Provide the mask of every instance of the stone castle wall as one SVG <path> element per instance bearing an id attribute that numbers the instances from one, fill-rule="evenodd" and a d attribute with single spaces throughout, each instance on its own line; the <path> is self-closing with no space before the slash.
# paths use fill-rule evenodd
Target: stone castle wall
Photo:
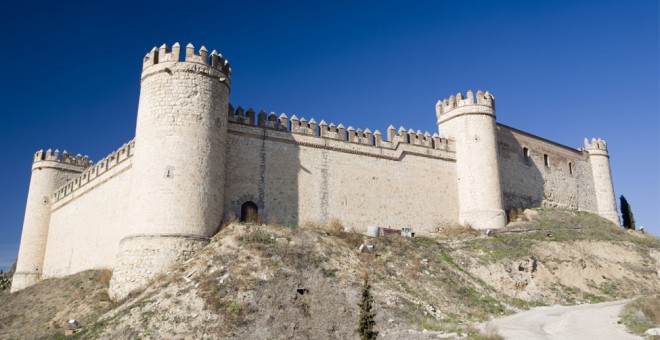
<path id="1" fill-rule="evenodd" d="M 316 134 L 299 134 L 239 124 L 230 124 L 228 146 L 226 179 L 225 212 L 227 218 L 240 216 L 241 205 L 248 201 L 256 203 L 263 221 L 288 225 L 299 225 L 309 222 L 325 223 L 334 218 L 341 220 L 345 226 L 364 232 L 369 225 L 395 228 L 410 227 L 417 231 L 428 232 L 443 224 L 454 223 L 457 217 L 455 158 L 452 151 L 435 149 L 430 146 L 411 144 L 398 138 L 391 142 L 383 141 L 381 147 L 366 143 L 358 143 L 322 137 Z"/>
<path id="2" fill-rule="evenodd" d="M 130 142 L 90 167 L 56 191 L 51 212 L 48 240 L 44 258 L 44 277 L 58 277 L 89 269 L 114 268 L 114 264 L 119 242 L 130 230 L 130 226 L 126 223 L 127 197 L 130 191 L 130 184 L 134 143 Z"/>
<path id="3" fill-rule="evenodd" d="M 257 204 L 263 222 L 295 226 L 308 222 L 325 223 L 336 217 L 346 226 L 362 232 L 370 225 L 393 228 L 408 227 L 419 233 L 432 232 L 439 226 L 456 223 L 458 216 L 456 161 L 453 142 L 439 139 L 439 145 L 410 142 L 411 134 L 397 132 L 376 146 L 374 141 L 361 143 L 322 136 L 307 129 L 293 133 L 279 122 L 265 126 L 256 126 L 235 115 L 228 126 L 224 211 L 224 219 L 239 218 L 242 203 L 250 201 Z M 126 217 L 131 180 L 132 156 L 136 143 L 130 142 L 67 182 L 54 192 L 44 266 L 44 277 L 56 277 L 89 269 L 114 268 L 119 242 L 131 232 Z M 498 156 L 505 209 L 550 206 L 597 212 L 592 174 L 588 153 L 572 149 L 498 123 Z M 529 159 L 524 158 L 523 148 L 529 149 Z M 544 165 L 544 155 L 548 155 L 549 166 Z"/>
<path id="4" fill-rule="evenodd" d="M 480 91 L 454 95 L 435 104 L 439 135 L 390 126 L 384 133 L 334 124 L 234 108 L 228 103 L 231 71 L 228 61 L 219 53 L 187 44 L 183 52 L 178 42 L 170 49 L 165 45 L 151 50 L 144 58 L 135 142 L 129 142 L 92 166 L 87 157 L 39 151 L 35 154 L 17 271 L 12 291 L 22 289 L 45 277 L 57 277 L 89 269 L 114 269 L 109 292 L 112 299 L 121 299 L 176 262 L 181 262 L 209 241 L 223 221 L 240 217 L 246 206 L 256 206 L 260 222 L 296 226 L 307 222 L 325 224 L 337 218 L 347 227 L 363 233 L 368 227 L 409 228 L 422 235 L 449 224 L 468 224 L 481 230 L 506 226 L 505 210 L 549 206 L 595 212 L 619 224 L 605 141 L 584 142 L 586 150 L 576 150 L 495 122 L 495 96 Z"/>
<path id="5" fill-rule="evenodd" d="M 334 218 L 359 231 L 365 231 L 368 225 L 396 228 L 411 227 L 418 232 L 430 232 L 442 225 L 455 223 L 457 216 L 455 158 L 448 141 L 441 141 L 437 150 L 430 145 L 409 144 L 410 135 L 395 135 L 391 141 L 383 141 L 381 147 L 331 138 L 233 122 L 229 124 L 229 135 L 226 158 L 225 219 L 238 218 L 242 203 L 251 201 L 257 204 L 262 221 L 293 226 L 308 222 L 325 223 Z M 45 255 L 43 278 L 58 277 L 90 269 L 114 268 L 121 240 L 131 234 L 132 228 L 128 222 L 128 200 L 132 184 L 133 151 L 137 148 L 134 142 L 130 142 L 97 163 L 69 180 L 54 192 Z"/>
<path id="6" fill-rule="evenodd" d="M 44 154 L 43 150 L 35 153 L 33 160 L 32 173 L 26 206 L 23 228 L 16 271 L 12 286 L 12 291 L 22 289 L 35 283 L 41 279 L 44 268 L 44 254 L 47 244 L 52 204 L 54 200 L 53 194 L 60 186 L 74 178 L 89 164 L 88 158 L 79 156 L 75 158 L 65 151 L 60 155 L 58 149 L 54 152 L 47 150 Z"/>
<path id="7" fill-rule="evenodd" d="M 488 92 L 477 91 L 476 95 L 471 91 L 467 91 L 465 96 L 461 93 L 438 102 L 436 106 L 436 115 L 440 136 L 455 141 L 456 146 L 458 194 L 459 208 L 459 217 L 458 222 L 463 225 L 469 225 L 477 229 L 500 228 L 506 226 L 506 215 L 502 208 L 502 198 L 497 150 L 497 139 L 495 119 L 495 101 L 493 96 Z"/>
<path id="8" fill-rule="evenodd" d="M 522 209 L 541 206 L 556 207 L 595 212 L 596 208 L 594 200 L 595 194 L 588 153 L 567 147 L 498 123 L 498 137 L 499 165 L 505 210 L 521 208 Z M 526 156 L 524 148 L 528 150 Z"/>

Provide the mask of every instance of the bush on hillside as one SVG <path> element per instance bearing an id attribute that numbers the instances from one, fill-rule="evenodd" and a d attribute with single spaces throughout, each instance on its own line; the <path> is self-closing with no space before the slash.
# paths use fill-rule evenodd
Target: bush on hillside
<path id="1" fill-rule="evenodd" d="M 368 276 L 365 276 L 363 286 L 360 303 L 359 301 L 360 312 L 358 329 L 356 331 L 360 337 L 361 340 L 375 340 L 378 336 L 379 332 L 375 331 L 375 313 L 372 309 L 374 300 L 370 291 L 371 287 Z"/>
<path id="2" fill-rule="evenodd" d="M 0 269 L 0 291 L 8 290 L 11 286 L 12 280 L 10 275 L 8 274 L 10 273 L 3 273 L 2 269 L 1 271 Z"/>

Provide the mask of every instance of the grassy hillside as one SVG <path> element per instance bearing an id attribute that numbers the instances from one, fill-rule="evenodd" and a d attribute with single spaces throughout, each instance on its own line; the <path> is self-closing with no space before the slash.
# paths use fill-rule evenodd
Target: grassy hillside
<path id="1" fill-rule="evenodd" d="M 91 324 L 114 306 L 107 294 L 108 283 L 112 273 L 108 271 L 87 271 L 63 278 L 45 280 L 36 285 L 15 293 L 9 294 L 7 290 L 0 292 L 0 339 L 26 339 L 55 338 L 63 335 L 68 320 L 72 318 L 78 319 L 84 324 Z"/>
<path id="2" fill-rule="evenodd" d="M 372 238 L 341 230 L 336 223 L 331 227 L 310 224 L 302 227 L 262 226 L 231 224 L 223 228 L 210 244 L 186 262 L 157 277 L 147 289 L 120 302 L 108 302 L 106 292 L 108 272 L 88 272 L 57 280 L 48 280 L 16 294 L 0 294 L 0 338 L 56 336 L 63 333 L 67 318 L 80 319 L 84 329 L 75 336 L 83 338 L 168 337 L 192 338 L 217 337 L 241 339 L 292 338 L 354 339 L 359 315 L 358 302 L 363 276 L 369 275 L 375 300 L 377 327 L 383 337 L 391 339 L 427 336 L 423 331 L 469 333 L 471 337 L 481 337 L 470 324 L 537 305 L 560 303 L 567 304 L 605 301 L 660 292 L 660 241 L 653 236 L 623 230 L 592 214 L 549 209 L 530 214 L 531 221 L 517 222 L 488 236 L 484 232 L 462 227 L 449 227 L 428 237 L 403 238 L 395 236 Z M 360 244 L 373 245 L 373 252 L 358 252 Z"/>

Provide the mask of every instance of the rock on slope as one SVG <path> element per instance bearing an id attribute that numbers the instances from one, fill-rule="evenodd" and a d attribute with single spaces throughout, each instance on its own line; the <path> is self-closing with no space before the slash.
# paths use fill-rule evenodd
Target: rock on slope
<path id="1" fill-rule="evenodd" d="M 660 243 L 657 238 L 623 231 L 597 216 L 567 211 L 541 210 L 536 220 L 514 224 L 488 237 L 481 232 L 459 227 L 447 228 L 433 237 L 400 238 L 396 237 L 369 238 L 350 232 L 334 231 L 317 226 L 291 227 L 231 224 L 223 228 L 208 246 L 184 263 L 157 277 L 148 288 L 112 305 L 90 300 L 91 310 L 54 308 L 49 335 L 62 330 L 68 317 L 83 320 L 83 329 L 78 335 L 84 338 L 128 338 L 136 336 L 151 338 L 230 338 L 241 339 L 318 338 L 337 339 L 354 338 L 359 314 L 358 301 L 363 276 L 368 274 L 373 284 L 378 330 L 387 338 L 426 336 L 421 329 L 442 332 L 475 332 L 469 324 L 541 304 L 595 302 L 657 292 L 660 288 L 660 280 L 658 276 Z M 27 303 L 26 294 L 0 295 L 2 305 Z M 52 280 L 41 283 L 29 289 L 59 294 Z M 12 314 L 12 329 L 24 328 L 29 315 Z M 356 250 L 363 243 L 372 244 L 375 251 L 361 253 Z M 73 296 L 68 300 L 82 306 L 86 303 L 83 297 Z M 43 333 L 31 333 L 27 330 L 21 336 L 38 337 Z M 0 321 L 6 320 L 8 314 L 1 310 Z M 94 287 L 81 287 L 93 293 L 99 290 Z M 0 323 L 0 338 L 4 333 L 4 324 Z"/>

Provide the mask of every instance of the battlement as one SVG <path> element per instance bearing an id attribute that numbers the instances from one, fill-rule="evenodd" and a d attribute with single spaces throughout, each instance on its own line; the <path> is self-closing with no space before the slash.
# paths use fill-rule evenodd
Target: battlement
<path id="1" fill-rule="evenodd" d="M 472 91 L 468 90 L 465 96 L 460 92 L 455 96 L 453 95 L 437 102 L 436 107 L 436 114 L 439 119 L 441 115 L 447 114 L 456 109 L 466 106 L 472 106 L 476 105 L 490 107 L 494 112 L 495 106 L 495 101 L 494 96 L 487 91 L 485 93 L 480 90 L 476 92 L 476 102 L 475 97 Z"/>
<path id="2" fill-rule="evenodd" d="M 94 165 L 90 166 L 77 176 L 73 178 L 59 188 L 52 195 L 52 201 L 54 203 L 64 198 L 96 178 L 112 169 L 132 156 L 135 145 L 134 139 L 121 146 L 118 150 L 114 151 Z"/>
<path id="3" fill-rule="evenodd" d="M 73 153 L 68 153 L 65 149 L 60 155 L 60 151 L 57 148 L 54 152 L 50 149 L 45 151 L 45 153 L 43 149 L 38 151 L 34 154 L 33 163 L 44 161 L 50 161 L 77 166 L 86 167 L 92 163 L 87 155 L 83 156 L 81 154 L 73 155 Z"/>
<path id="4" fill-rule="evenodd" d="M 151 66 L 167 62 L 182 62 L 195 63 L 207 65 L 220 71 L 229 77 L 231 74 L 231 68 L 229 62 L 220 54 L 214 49 L 210 54 L 204 45 L 200 48 L 198 53 L 195 53 L 195 47 L 189 42 L 185 49 L 184 59 L 181 61 L 181 47 L 177 41 L 170 50 L 166 44 L 161 45 L 159 48 L 155 47 L 148 53 L 145 56 L 143 60 L 143 70 Z"/>
<path id="5" fill-rule="evenodd" d="M 601 151 L 607 152 L 607 145 L 606 141 L 600 138 L 596 139 L 597 138 L 592 138 L 591 143 L 586 137 L 584 140 L 585 150 L 589 151 L 596 150 L 603 150 Z"/>
<path id="6" fill-rule="evenodd" d="M 230 123 L 259 127 L 267 129 L 334 140 L 383 148 L 395 149 L 398 144 L 410 144 L 432 149 L 451 151 L 449 140 L 439 137 L 437 133 L 431 134 L 427 131 L 423 133 L 419 130 L 406 129 L 402 126 L 397 131 L 391 124 L 384 139 L 382 133 L 378 130 L 373 131 L 368 128 L 363 129 L 350 126 L 346 128 L 344 124 L 327 123 L 324 119 L 318 122 L 313 118 L 309 120 L 292 115 L 290 119 L 284 112 L 278 116 L 274 111 L 268 114 L 262 109 L 257 115 L 257 121 L 255 126 L 255 110 L 250 108 L 246 111 L 240 106 L 235 109 L 230 103 L 228 110 L 228 119 Z"/>
<path id="7" fill-rule="evenodd" d="M 601 139 L 584 140 L 586 149 L 575 152 L 550 141 L 496 124 L 494 95 L 482 91 L 458 93 L 436 103 L 438 133 L 385 125 L 379 130 L 295 115 L 230 105 L 230 62 L 217 52 L 178 43 L 156 47 L 144 55 L 135 139 L 130 141 L 94 164 L 87 157 L 57 150 L 37 151 L 34 156 L 19 255 L 12 291 L 23 289 L 43 278 L 63 276 L 90 269 L 106 268 L 114 271 L 108 292 L 114 301 L 146 286 L 154 277 L 172 265 L 187 262 L 190 256 L 207 244 L 223 221 L 240 216 L 242 221 L 260 220 L 297 226 L 304 221 L 325 223 L 340 215 L 345 226 L 362 233 L 366 224 L 383 227 L 412 226 L 420 233 L 432 232 L 438 225 L 460 224 L 479 229 L 503 228 L 507 221 L 504 209 L 558 206 L 595 212 L 619 224 L 606 143 Z"/>

